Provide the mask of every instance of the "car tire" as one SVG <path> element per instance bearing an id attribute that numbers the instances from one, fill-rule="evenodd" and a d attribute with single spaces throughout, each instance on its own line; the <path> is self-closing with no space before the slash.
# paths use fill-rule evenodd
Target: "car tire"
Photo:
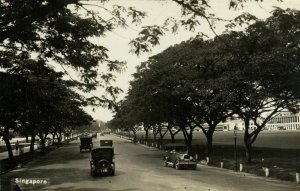
<path id="1" fill-rule="evenodd" d="M 167 167 L 168 165 L 167 161 L 164 161 L 164 166 Z"/>
<path id="2" fill-rule="evenodd" d="M 180 170 L 181 168 L 178 160 L 176 160 L 175 163 L 175 168 L 176 170 Z"/>
<path id="3" fill-rule="evenodd" d="M 113 169 L 111 173 L 111 176 L 115 176 L 115 170 Z"/>
<path id="4" fill-rule="evenodd" d="M 96 175 L 97 175 L 95 171 L 91 170 L 91 175 L 92 177 L 96 177 Z"/>

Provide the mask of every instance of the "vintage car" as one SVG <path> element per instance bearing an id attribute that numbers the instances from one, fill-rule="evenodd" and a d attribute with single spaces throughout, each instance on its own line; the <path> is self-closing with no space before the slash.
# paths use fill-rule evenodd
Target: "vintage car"
<path id="1" fill-rule="evenodd" d="M 89 150 L 91 151 L 93 146 L 92 137 L 81 137 L 80 140 L 80 152 L 82 152 L 82 150 Z"/>
<path id="2" fill-rule="evenodd" d="M 111 146 L 103 146 L 99 148 L 97 148 L 92 150 L 91 155 L 90 165 L 91 171 L 91 175 L 94 176 L 101 174 L 104 174 L 115 175 L 115 169 L 114 148 Z"/>
<path id="3" fill-rule="evenodd" d="M 92 137 L 95 138 L 97 138 L 97 132 L 93 132 L 95 133 L 92 133 Z"/>
<path id="4" fill-rule="evenodd" d="M 176 169 L 179 170 L 185 168 L 191 169 L 195 170 L 197 167 L 197 163 L 196 158 L 188 154 L 187 151 L 186 145 L 182 144 L 166 144 L 165 147 L 165 154 L 163 158 L 165 167 L 166 166 L 171 166 Z"/>

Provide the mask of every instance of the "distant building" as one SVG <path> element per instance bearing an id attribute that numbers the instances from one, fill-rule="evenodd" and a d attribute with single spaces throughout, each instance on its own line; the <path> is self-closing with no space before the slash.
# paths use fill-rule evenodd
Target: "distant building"
<path id="1" fill-rule="evenodd" d="M 272 118 L 266 125 L 266 130 L 300 130 L 300 113 L 294 114 L 287 112 L 283 113 L 281 113 L 278 115 Z"/>
<path id="2" fill-rule="evenodd" d="M 233 119 L 235 120 L 230 120 L 225 123 L 226 124 L 228 125 L 228 130 L 235 130 L 233 129 L 240 130 L 245 130 L 245 124 L 243 120 L 239 119 Z M 252 120 L 251 120 L 249 124 L 249 130 L 255 130 L 257 128 Z"/>

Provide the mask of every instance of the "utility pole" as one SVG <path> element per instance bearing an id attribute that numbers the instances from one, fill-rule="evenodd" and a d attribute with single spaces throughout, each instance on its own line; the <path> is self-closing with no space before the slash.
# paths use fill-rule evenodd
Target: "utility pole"
<path id="1" fill-rule="evenodd" d="M 236 133 L 237 128 L 238 127 L 234 126 L 234 152 L 235 166 L 235 171 L 239 170 L 238 169 L 237 166 L 237 149 L 236 145 L 237 137 L 237 131 Z"/>

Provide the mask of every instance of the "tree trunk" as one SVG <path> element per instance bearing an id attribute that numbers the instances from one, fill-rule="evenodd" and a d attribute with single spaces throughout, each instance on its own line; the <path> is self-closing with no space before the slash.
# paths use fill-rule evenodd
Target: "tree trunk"
<path id="1" fill-rule="evenodd" d="M 33 132 L 32 131 L 31 136 L 30 147 L 30 151 L 28 152 L 33 153 L 34 151 L 35 137 L 35 133 Z"/>
<path id="2" fill-rule="evenodd" d="M 3 134 L 3 139 L 6 145 L 7 151 L 8 151 L 8 155 L 10 160 L 14 160 L 13 152 L 12 151 L 12 147 L 10 143 L 9 136 L 9 128 L 5 128 Z"/>
<path id="3" fill-rule="evenodd" d="M 42 137 L 40 137 L 41 139 L 41 154 L 44 154 L 45 152 L 45 147 L 46 149 L 45 142 L 46 138 Z"/>
<path id="4" fill-rule="evenodd" d="M 252 145 L 250 144 L 245 147 L 246 157 L 247 162 L 249 165 L 252 161 Z"/>
<path id="5" fill-rule="evenodd" d="M 58 139 L 58 144 L 60 145 L 62 141 L 62 133 L 60 129 Z"/>
<path id="6" fill-rule="evenodd" d="M 136 144 L 136 133 L 137 132 L 133 131 L 133 143 Z"/>
<path id="7" fill-rule="evenodd" d="M 188 142 L 187 147 L 189 155 L 190 154 L 192 147 L 193 132 L 191 128 L 190 133 L 189 131 L 187 138 L 188 136 Z"/>
<path id="8" fill-rule="evenodd" d="M 146 130 L 145 141 L 148 141 L 149 135 L 149 128 L 146 128 L 145 132 Z"/>
<path id="9" fill-rule="evenodd" d="M 213 148 L 212 144 L 213 140 L 213 134 L 212 133 L 208 133 L 206 134 L 207 144 L 207 154 L 210 158 L 212 156 L 213 152 Z"/>
<path id="10" fill-rule="evenodd" d="M 251 137 L 248 131 L 249 131 L 249 127 L 250 119 L 245 118 L 244 120 L 245 124 L 244 140 L 245 148 L 246 160 L 249 165 L 252 161 L 252 148 Z"/>
<path id="11" fill-rule="evenodd" d="M 157 137 L 157 133 L 156 132 L 153 134 L 153 138 L 154 142 L 156 141 Z"/>
<path id="12" fill-rule="evenodd" d="M 171 133 L 170 132 L 171 138 L 171 142 L 174 143 L 175 143 L 175 134 Z"/>
<path id="13" fill-rule="evenodd" d="M 52 133 L 52 147 L 54 145 L 55 139 L 55 133 Z"/>

